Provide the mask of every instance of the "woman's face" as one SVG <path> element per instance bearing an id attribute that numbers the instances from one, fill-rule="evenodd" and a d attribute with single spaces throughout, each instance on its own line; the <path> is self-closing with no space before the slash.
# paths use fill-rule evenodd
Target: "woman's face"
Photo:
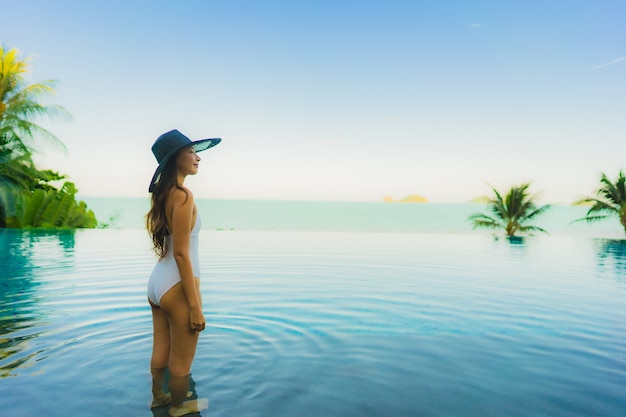
<path id="1" fill-rule="evenodd" d="M 197 174 L 199 165 L 201 158 L 197 154 L 193 146 L 189 146 L 191 147 L 183 148 L 178 154 L 176 160 L 178 170 L 180 174 L 187 175 L 193 175 Z"/>

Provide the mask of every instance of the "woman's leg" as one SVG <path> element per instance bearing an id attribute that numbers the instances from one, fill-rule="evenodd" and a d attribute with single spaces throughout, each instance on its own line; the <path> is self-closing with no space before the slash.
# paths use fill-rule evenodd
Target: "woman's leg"
<path id="1" fill-rule="evenodd" d="M 191 329 L 189 319 L 189 306 L 181 283 L 176 283 L 162 298 L 160 304 L 169 321 L 170 335 L 170 355 L 169 359 L 170 381 L 169 385 L 172 401 L 171 415 L 182 415 L 200 410 L 203 405 L 194 400 L 183 402 L 186 397 L 189 385 L 189 378 L 191 367 L 196 350 L 199 333 Z"/>
<path id="2" fill-rule="evenodd" d="M 164 380 L 170 354 L 170 333 L 169 322 L 165 313 L 162 309 L 150 302 L 153 321 L 153 344 L 152 355 L 150 364 L 151 368 L 153 400 L 151 406 L 152 408 L 162 406 L 171 403 L 170 395 L 164 392 Z"/>

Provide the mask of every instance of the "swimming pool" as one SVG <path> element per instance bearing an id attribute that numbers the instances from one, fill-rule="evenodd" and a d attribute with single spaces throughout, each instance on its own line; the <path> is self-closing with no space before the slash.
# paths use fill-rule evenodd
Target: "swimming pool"
<path id="1" fill-rule="evenodd" d="M 202 292 L 208 327 L 201 337 L 192 375 L 198 395 L 208 397 L 211 403 L 203 416 L 622 416 L 626 407 L 626 240 L 544 236 L 511 241 L 483 235 L 331 232 L 203 231 L 201 236 Z M 154 261 L 146 234 L 143 230 L 87 230 L 54 234 L 1 230 L 0 235 L 0 393 L 2 416 L 149 416 L 151 321 L 144 285 Z"/>

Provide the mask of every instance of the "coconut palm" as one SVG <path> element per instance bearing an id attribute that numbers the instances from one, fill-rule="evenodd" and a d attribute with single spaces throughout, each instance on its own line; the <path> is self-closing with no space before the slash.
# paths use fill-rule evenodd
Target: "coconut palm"
<path id="1" fill-rule="evenodd" d="M 42 104 L 37 101 L 41 98 L 55 93 L 54 86 L 55 82 L 50 80 L 28 85 L 24 77 L 30 68 L 29 59 L 20 59 L 18 49 L 12 49 L 8 50 L 0 44 L 0 146 L 5 150 L 9 150 L 17 156 L 26 155 L 32 155 L 35 138 L 46 139 L 53 144 L 63 148 L 62 142 L 53 134 L 46 129 L 36 124 L 34 120 L 41 117 L 68 116 L 67 111 L 60 106 Z"/>
<path id="2" fill-rule="evenodd" d="M 626 178 L 623 171 L 620 169 L 617 180 L 613 183 L 603 172 L 600 180 L 601 186 L 596 192 L 599 197 L 585 197 L 578 201 L 577 204 L 592 204 L 585 217 L 575 221 L 579 221 L 594 222 L 604 220 L 610 217 L 617 216 L 626 234 Z"/>
<path id="3" fill-rule="evenodd" d="M 492 215 L 481 213 L 472 214 L 468 219 L 473 223 L 473 228 L 503 229 L 508 237 L 514 237 L 518 233 L 526 233 L 539 232 L 548 233 L 543 228 L 533 225 L 526 224 L 548 209 L 550 205 L 537 206 L 534 200 L 535 197 L 528 193 L 529 183 L 524 183 L 518 186 L 512 186 L 504 198 L 495 188 L 491 187 L 496 197 L 489 198 L 488 205 Z"/>
<path id="4" fill-rule="evenodd" d="M 47 139 L 49 143 L 64 148 L 62 142 L 53 134 L 33 121 L 39 117 L 69 115 L 61 106 L 41 104 L 38 100 L 42 97 L 54 93 L 54 82 L 50 80 L 28 85 L 24 77 L 30 68 L 29 59 L 20 59 L 18 49 L 8 49 L 0 44 L 0 227 L 4 227 L 7 216 L 13 214 L 16 204 L 25 192 L 38 188 L 50 189 L 47 182 L 63 177 L 50 171 L 41 171 L 36 169 L 32 159 L 36 139 Z"/>

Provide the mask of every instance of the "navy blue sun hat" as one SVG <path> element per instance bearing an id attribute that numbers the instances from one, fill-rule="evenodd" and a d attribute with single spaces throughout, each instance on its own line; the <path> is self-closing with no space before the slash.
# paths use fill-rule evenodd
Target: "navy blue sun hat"
<path id="1" fill-rule="evenodd" d="M 153 192 L 154 186 L 159 181 L 161 173 L 169 160 L 180 150 L 186 147 L 193 146 L 196 152 L 200 152 L 208 149 L 220 143 L 222 138 L 216 138 L 204 139 L 193 141 L 176 129 L 165 133 L 157 138 L 152 147 L 152 151 L 159 165 L 154 174 L 150 183 L 149 192 Z"/>

